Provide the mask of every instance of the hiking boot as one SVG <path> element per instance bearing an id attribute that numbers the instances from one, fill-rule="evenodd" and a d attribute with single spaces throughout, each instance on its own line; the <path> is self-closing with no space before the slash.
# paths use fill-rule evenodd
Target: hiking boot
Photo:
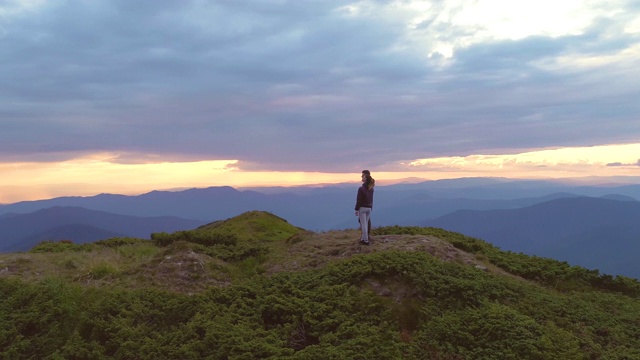
<path id="1" fill-rule="evenodd" d="M 370 242 L 369 241 L 361 240 L 359 242 L 360 245 L 368 245 L 366 246 L 370 245 Z"/>

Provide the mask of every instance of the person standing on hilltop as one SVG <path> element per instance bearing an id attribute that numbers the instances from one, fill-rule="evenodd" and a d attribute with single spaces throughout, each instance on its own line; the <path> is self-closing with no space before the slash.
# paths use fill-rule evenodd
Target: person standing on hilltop
<path id="1" fill-rule="evenodd" d="M 359 219 L 361 233 L 360 244 L 365 245 L 370 245 L 370 238 L 371 224 L 370 217 L 372 212 L 375 180 L 372 178 L 369 170 L 363 170 L 361 178 L 362 180 L 362 186 L 358 188 L 355 210 L 355 214 Z"/>

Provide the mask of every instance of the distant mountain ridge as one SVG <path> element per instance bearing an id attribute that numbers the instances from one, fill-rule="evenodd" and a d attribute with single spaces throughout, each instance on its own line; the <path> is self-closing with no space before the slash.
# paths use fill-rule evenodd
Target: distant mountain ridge
<path id="1" fill-rule="evenodd" d="M 55 206 L 76 206 L 88 209 L 132 216 L 171 216 L 208 222 L 214 219 L 226 219 L 247 211 L 257 210 L 268 211 L 289 220 L 293 224 L 313 231 L 351 228 L 358 225 L 352 213 L 358 183 L 321 187 L 264 188 L 261 193 L 260 189 L 240 190 L 227 186 L 189 189 L 180 191 L 156 191 L 134 196 L 103 194 L 86 197 L 61 197 L 52 199 L 20 202 L 0 206 L 0 217 L 6 213 L 28 213 Z M 461 209 L 489 210 L 494 209 L 512 209 L 531 205 L 559 197 L 616 195 L 640 200 L 640 185 L 608 186 L 572 186 L 549 181 L 523 181 L 487 178 L 458 179 L 430 181 L 414 184 L 400 184 L 384 186 L 381 182 L 376 188 L 373 217 L 377 225 L 418 225 L 426 219 L 433 219 Z"/>
<path id="2" fill-rule="evenodd" d="M 12 246 L 20 250 L 26 250 L 32 247 L 42 241 L 51 241 L 70 240 L 78 244 L 94 242 L 100 240 L 118 237 L 126 237 L 129 235 L 99 228 L 94 226 L 83 224 L 66 224 L 46 230 L 40 233 L 29 236 L 21 240 Z"/>
<path id="3" fill-rule="evenodd" d="M 123 237 L 131 237 L 148 238 L 152 232 L 171 232 L 193 228 L 203 224 L 203 222 L 167 216 L 157 217 L 138 217 L 115 214 L 106 212 L 89 210 L 79 207 L 67 207 L 55 206 L 50 208 L 39 210 L 32 213 L 19 215 L 15 214 L 7 217 L 0 218 L 0 251 L 20 251 L 27 250 L 39 242 L 46 240 L 71 240 L 77 243 L 90 242 L 116 236 Z"/>
<path id="4" fill-rule="evenodd" d="M 424 221 L 423 225 L 439 227 L 482 239 L 503 249 L 567 261 L 572 264 L 598 269 L 609 274 L 618 274 L 640 278 L 640 263 L 636 262 L 640 251 L 640 201 L 614 200 L 610 198 L 574 197 L 557 199 L 517 209 L 484 210 L 460 210 L 433 220 Z"/>

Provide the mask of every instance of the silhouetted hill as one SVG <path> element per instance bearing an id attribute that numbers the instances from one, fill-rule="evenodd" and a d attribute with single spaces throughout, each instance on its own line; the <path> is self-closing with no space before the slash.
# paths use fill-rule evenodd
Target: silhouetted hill
<path id="1" fill-rule="evenodd" d="M 0 219 L 5 219 L 10 218 L 21 214 L 13 213 L 6 213 L 4 214 L 0 214 Z"/>
<path id="2" fill-rule="evenodd" d="M 155 217 L 138 217 L 115 214 L 106 212 L 89 210 L 79 207 L 55 207 L 39 210 L 32 213 L 0 218 L 0 251 L 16 251 L 25 250 L 33 246 L 35 242 L 43 240 L 55 240 L 63 235 L 67 239 L 76 242 L 84 242 L 84 240 L 98 238 L 101 234 L 109 236 L 113 235 L 143 238 L 148 238 L 153 231 L 175 231 L 193 228 L 202 224 L 203 222 L 167 216 Z M 53 239 L 46 238 L 53 235 Z"/>
<path id="3" fill-rule="evenodd" d="M 424 225 L 440 227 L 483 239 L 503 249 L 569 261 L 574 264 L 595 267 L 607 273 L 640 277 L 640 263 L 634 262 L 640 251 L 640 202 L 612 200 L 608 198 L 576 197 L 558 199 L 518 209 L 489 210 L 485 211 L 461 210 L 424 223 Z"/>
<path id="4" fill-rule="evenodd" d="M 568 244 L 553 250 L 554 258 L 563 259 L 587 268 L 599 269 L 605 273 L 626 275 L 640 279 L 640 274 L 638 260 L 640 253 L 640 226 L 632 225 L 605 225 L 579 234 L 558 240 L 562 243 Z"/>
<path id="5" fill-rule="evenodd" d="M 608 195 L 601 196 L 601 198 L 606 199 L 622 201 L 637 201 L 635 198 L 628 196 L 616 194 L 606 194 Z"/>

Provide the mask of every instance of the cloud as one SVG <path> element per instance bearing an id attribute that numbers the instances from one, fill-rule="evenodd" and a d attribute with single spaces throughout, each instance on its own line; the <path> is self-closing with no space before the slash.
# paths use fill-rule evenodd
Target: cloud
<path id="1" fill-rule="evenodd" d="M 638 72 L 640 59 L 640 11 L 631 3 L 599 1 L 588 4 L 574 1 L 553 4 L 555 12 L 535 12 L 553 6 L 547 1 L 526 13 L 507 1 L 497 10 L 458 1 L 427 2 L 409 1 L 311 1 L 106 1 L 4 2 L 0 5 L 0 56 L 3 60 L 0 114 L 0 160 L 48 161 L 77 158 L 93 153 L 116 153 L 123 162 L 233 160 L 240 170 L 262 170 L 339 172 L 362 168 L 390 167 L 417 159 L 522 151 L 538 148 L 634 142 L 640 133 Z M 551 21 L 540 21 L 540 16 L 558 16 Z"/>
<path id="2" fill-rule="evenodd" d="M 633 163 L 614 162 L 606 164 L 606 166 L 611 167 L 631 167 L 640 166 L 640 159 Z"/>
<path id="3" fill-rule="evenodd" d="M 589 174 L 604 173 L 611 170 L 609 168 L 637 166 L 634 162 L 640 163 L 635 157 L 640 149 L 640 144 L 623 144 L 615 145 L 588 147 L 579 147 L 538 150 L 512 154 L 476 155 L 419 159 L 403 165 L 415 171 L 468 171 L 481 173 L 492 172 L 517 173 L 527 173 L 535 174 L 540 169 L 560 173 Z M 619 159 L 623 161 L 611 161 L 611 159 Z"/>

